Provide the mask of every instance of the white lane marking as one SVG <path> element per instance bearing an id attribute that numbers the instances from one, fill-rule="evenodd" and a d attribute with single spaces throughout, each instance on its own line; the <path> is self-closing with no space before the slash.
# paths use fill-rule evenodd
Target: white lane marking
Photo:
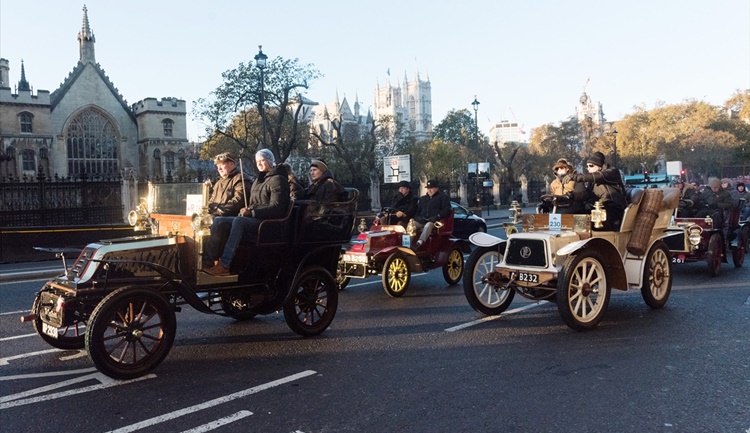
<path id="1" fill-rule="evenodd" d="M 85 350 L 79 350 L 78 352 L 72 355 L 60 357 L 59 360 L 61 361 L 65 361 L 79 358 L 84 357 L 88 355 L 88 352 Z"/>
<path id="2" fill-rule="evenodd" d="M 352 287 L 357 287 L 366 285 L 374 283 L 381 283 L 380 279 L 375 279 L 369 280 L 370 276 L 368 276 L 368 278 L 361 279 L 365 281 L 359 283 L 351 284 L 347 285 L 347 288 Z M 417 278 L 426 276 L 429 274 L 426 272 L 422 272 L 424 273 L 414 274 L 410 277 L 414 278 Z M 359 279 L 361 278 L 357 278 L 355 279 Z"/>
<path id="3" fill-rule="evenodd" d="M 14 336 L 10 337 L 0 338 L 0 342 L 5 341 L 13 340 L 16 339 L 30 337 L 38 335 L 35 333 L 30 333 L 32 334 L 27 334 Z"/>
<path id="4" fill-rule="evenodd" d="M 18 311 L 6 312 L 0 313 L 0 315 L 5 315 L 18 314 L 27 313 L 31 311 L 32 310 L 20 310 L 22 311 Z"/>
<path id="5" fill-rule="evenodd" d="M 0 358 L 0 366 L 9 364 L 9 361 L 17 360 L 18 359 L 22 359 L 38 355 L 49 353 L 58 352 L 62 349 L 58 349 L 54 348 L 56 349 L 51 349 L 40 351 L 21 354 L 3 358 Z"/>
<path id="6" fill-rule="evenodd" d="M 93 367 L 89 368 L 73 370 L 58 371 L 42 373 L 38 373 L 26 374 L 10 376 L 0 376 L 0 381 L 6 381 L 24 379 L 33 379 L 38 378 L 59 376 L 75 374 L 86 373 L 96 371 L 96 368 Z"/>
<path id="7" fill-rule="evenodd" d="M 152 374 L 137 378 L 125 381 L 120 381 L 112 379 L 100 373 L 83 376 L 78 379 L 95 380 L 100 381 L 100 384 L 51 394 L 43 396 L 11 401 L 4 403 L 0 403 L 0 410 L 30 404 L 67 397 L 88 392 L 110 388 L 116 386 L 124 385 L 148 379 L 156 378 L 156 375 Z M 52 388 L 57 385 L 51 385 Z"/>
<path id="8" fill-rule="evenodd" d="M 0 403 L 4 403 L 16 400 L 47 392 L 78 383 L 85 382 L 95 379 L 96 373 L 93 373 L 58 382 L 50 385 L 40 387 L 10 395 L 0 397 Z"/>
<path id="9" fill-rule="evenodd" d="M 237 399 L 241 398 L 290 382 L 318 373 L 316 371 L 308 370 L 293 375 L 234 393 L 175 411 L 159 416 L 155 417 L 108 432 L 109 433 L 127 433 L 142 429 L 186 415 L 191 414 L 197 411 L 213 407 Z"/>
<path id="10" fill-rule="evenodd" d="M 489 316 L 476 320 L 452 327 L 448 328 L 443 331 L 447 332 L 452 332 L 460 330 L 479 324 L 489 321 L 496 320 L 501 318 L 507 315 L 519 312 L 542 305 L 542 302 L 537 302 L 525 306 L 506 311 L 500 315 L 494 316 Z"/>
<path id="11" fill-rule="evenodd" d="M 231 415 L 194 428 L 181 433 L 203 433 L 217 428 L 222 426 L 249 416 L 253 415 L 253 413 L 247 410 L 243 410 Z"/>

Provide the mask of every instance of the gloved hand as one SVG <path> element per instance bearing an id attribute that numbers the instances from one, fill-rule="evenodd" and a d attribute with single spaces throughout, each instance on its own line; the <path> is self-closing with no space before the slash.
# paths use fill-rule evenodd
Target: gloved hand
<path id="1" fill-rule="evenodd" d="M 397 211 L 396 214 L 397 217 L 399 218 L 403 218 L 407 215 L 405 213 L 401 211 Z"/>

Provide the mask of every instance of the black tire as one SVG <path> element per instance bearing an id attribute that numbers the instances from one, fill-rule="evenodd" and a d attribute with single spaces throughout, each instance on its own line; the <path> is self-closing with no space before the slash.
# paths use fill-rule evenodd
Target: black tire
<path id="1" fill-rule="evenodd" d="M 497 246 L 493 247 L 477 247 L 470 255 L 466 262 L 463 280 L 463 286 L 465 295 L 470 305 L 477 311 L 486 315 L 498 315 L 507 309 L 512 302 L 515 294 L 514 290 L 510 288 L 505 290 L 499 289 L 487 283 L 483 283 L 482 279 L 485 275 L 494 270 L 495 265 L 502 260 L 502 255 L 500 254 Z"/>
<path id="2" fill-rule="evenodd" d="M 748 242 L 747 235 L 749 234 L 744 230 L 738 230 L 737 235 L 738 237 L 737 242 L 737 246 L 733 249 L 732 253 L 733 263 L 736 268 L 740 268 L 744 265 L 745 256 L 747 252 L 746 249 Z"/>
<path id="3" fill-rule="evenodd" d="M 559 276 L 556 295 L 558 308 L 562 319 L 565 324 L 574 330 L 581 331 L 592 329 L 597 326 L 603 317 L 607 309 L 610 297 L 610 289 L 600 252 L 593 250 L 584 250 L 575 255 L 569 256 L 562 269 Z"/>
<path id="4" fill-rule="evenodd" d="M 671 262 L 669 249 L 663 241 L 658 241 L 652 247 L 647 256 L 644 269 L 643 282 L 641 289 L 642 296 L 646 304 L 653 309 L 658 309 L 663 307 L 666 303 L 670 295 L 672 283 Z"/>
<path id="5" fill-rule="evenodd" d="M 292 288 L 293 292 L 291 296 L 283 306 L 285 320 L 292 331 L 302 336 L 312 336 L 320 334 L 330 326 L 336 314 L 338 302 L 338 286 L 333 278 L 327 270 L 319 266 L 311 266 L 304 269 L 297 278 Z"/>
<path id="6" fill-rule="evenodd" d="M 407 261 L 401 253 L 394 253 L 387 258 L 384 264 L 382 272 L 382 284 L 385 291 L 390 297 L 399 297 L 403 295 L 409 287 L 411 279 L 411 272 Z"/>
<path id="7" fill-rule="evenodd" d="M 255 317 L 258 313 L 250 306 L 249 294 L 247 291 L 237 290 L 230 291 L 221 293 L 221 303 L 222 309 L 226 315 L 236 320 L 241 321 L 249 320 Z"/>
<path id="8" fill-rule="evenodd" d="M 446 263 L 442 267 L 443 276 L 448 285 L 456 285 L 461 280 L 464 268 L 464 261 L 462 251 L 458 248 L 454 248 L 449 251 Z"/>
<path id="9" fill-rule="evenodd" d="M 42 319 L 38 317 L 33 320 L 33 326 L 36 333 L 48 344 L 56 348 L 66 350 L 77 350 L 85 348 L 85 341 L 86 321 L 77 321 L 73 324 L 59 328 L 58 327 L 57 338 L 52 337 L 43 331 L 43 326 Z M 38 312 L 38 304 L 41 300 L 38 296 L 31 311 Z"/>
<path id="10" fill-rule="evenodd" d="M 713 277 L 718 276 L 720 273 L 722 264 L 723 248 L 721 234 L 719 233 L 715 233 L 709 238 L 708 248 L 706 256 L 706 260 L 708 267 L 709 275 Z"/>
<path id="11" fill-rule="evenodd" d="M 133 287 L 124 287 L 114 291 L 105 297 L 93 311 L 86 334 L 86 347 L 90 357 L 99 371 L 110 377 L 122 380 L 135 378 L 144 375 L 159 365 L 170 351 L 176 334 L 176 320 L 174 310 L 166 298 L 156 290 Z"/>

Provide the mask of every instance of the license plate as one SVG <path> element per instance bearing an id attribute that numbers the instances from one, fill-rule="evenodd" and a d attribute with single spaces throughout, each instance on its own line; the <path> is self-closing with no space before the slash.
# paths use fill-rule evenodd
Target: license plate
<path id="1" fill-rule="evenodd" d="M 527 273 L 522 272 L 518 274 L 518 281 L 528 283 L 537 283 L 539 282 L 539 278 L 537 274 Z"/>
<path id="2" fill-rule="evenodd" d="M 411 246 L 411 236 L 407 234 L 403 234 L 405 235 L 402 235 L 402 246 L 408 248 L 412 247 Z"/>
<path id="3" fill-rule="evenodd" d="M 673 257 L 672 259 L 672 263 L 685 263 L 685 255 L 681 254 L 678 255 Z"/>
<path id="4" fill-rule="evenodd" d="M 59 334 L 58 333 L 58 328 L 51 326 L 44 322 L 42 322 L 42 332 L 47 335 L 53 338 L 57 339 Z"/>

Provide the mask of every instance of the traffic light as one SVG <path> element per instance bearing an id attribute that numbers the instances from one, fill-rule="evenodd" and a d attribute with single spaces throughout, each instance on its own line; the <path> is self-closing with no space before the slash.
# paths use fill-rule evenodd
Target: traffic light
<path id="1" fill-rule="evenodd" d="M 682 169 L 680 172 L 680 179 L 684 181 L 686 181 L 686 173 L 685 169 Z"/>
<path id="2" fill-rule="evenodd" d="M 644 171 L 643 173 L 644 177 L 644 181 L 649 182 L 650 180 L 650 179 L 648 171 Z"/>

